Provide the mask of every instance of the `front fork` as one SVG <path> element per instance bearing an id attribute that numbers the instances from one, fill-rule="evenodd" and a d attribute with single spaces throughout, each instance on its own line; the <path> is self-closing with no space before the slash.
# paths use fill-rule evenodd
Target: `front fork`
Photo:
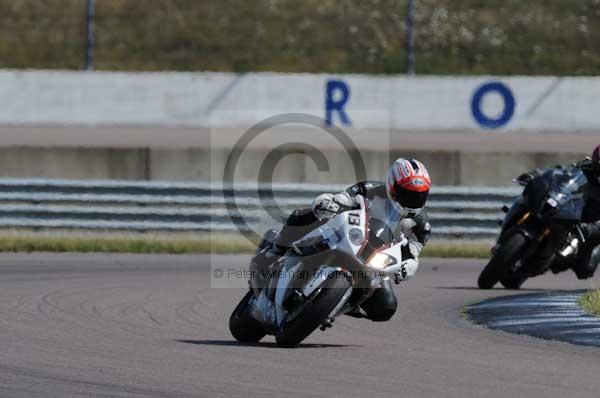
<path id="1" fill-rule="evenodd" d="M 518 262 L 511 267 L 511 272 L 516 272 L 526 266 L 530 274 L 535 274 L 542 273 L 551 266 L 555 256 L 553 237 L 558 235 L 552 233 L 551 229 L 535 218 L 534 214 L 522 207 L 521 213 L 515 213 L 507 215 L 507 219 L 513 225 L 505 225 L 505 226 L 496 246 L 492 249 L 492 255 L 503 243 L 505 238 L 515 233 L 521 233 L 529 240 L 529 244 Z"/>

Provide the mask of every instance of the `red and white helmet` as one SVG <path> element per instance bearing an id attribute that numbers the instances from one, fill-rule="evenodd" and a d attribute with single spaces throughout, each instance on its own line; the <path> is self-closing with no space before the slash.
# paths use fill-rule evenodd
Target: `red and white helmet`
<path id="1" fill-rule="evenodd" d="M 418 215 L 424 207 L 427 199 L 431 184 L 430 176 L 424 164 L 417 160 L 413 159 L 408 160 L 401 158 L 396 160 L 390 168 L 388 172 L 386 183 L 387 193 L 389 198 L 399 209 L 402 216 Z"/>

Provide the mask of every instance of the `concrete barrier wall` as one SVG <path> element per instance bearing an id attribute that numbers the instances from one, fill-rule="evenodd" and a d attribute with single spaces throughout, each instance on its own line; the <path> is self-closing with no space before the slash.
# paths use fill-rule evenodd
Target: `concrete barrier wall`
<path id="1" fill-rule="evenodd" d="M 0 124 L 83 124 L 165 125 L 237 127 L 249 125 L 268 116 L 284 112 L 309 111 L 343 125 L 348 123 L 357 128 L 367 128 L 469 130 L 494 129 L 529 131 L 600 131 L 600 78 L 510 77 L 385 77 L 350 75 L 322 75 L 265 73 L 251 74 L 197 73 L 125 73 L 46 71 L 0 71 Z M 372 117 L 362 110 L 382 111 L 379 117 Z M 237 110 L 241 112 L 220 114 L 219 110 Z"/>
<path id="2" fill-rule="evenodd" d="M 0 177 L 22 177 L 166 180 L 220 180 L 230 148 L 243 131 L 262 118 L 286 112 L 309 112 L 342 126 L 364 156 L 368 178 L 380 179 L 392 158 L 400 156 L 414 156 L 428 163 L 435 185 L 508 185 L 513 178 L 524 170 L 574 161 L 588 154 L 600 141 L 600 78 L 515 77 L 511 78 L 473 77 L 382 77 L 347 75 L 341 76 L 267 73 L 238 75 L 218 73 L 126 73 L 43 71 L 0 71 Z M 329 173 L 319 172 L 308 157 L 299 154 L 286 157 L 277 167 L 273 180 L 282 182 L 353 183 L 355 177 L 344 150 L 317 137 L 308 142 L 322 149 L 330 164 Z M 271 148 L 266 146 L 247 149 L 249 162 L 239 167 L 238 179 L 256 182 L 259 165 Z M 296 126 L 290 130 L 282 129 L 274 132 L 284 142 L 293 142 L 305 136 L 305 131 Z"/>
<path id="3" fill-rule="evenodd" d="M 0 148 L 0 177 L 94 179 L 154 180 L 179 181 L 221 181 L 226 160 L 229 152 L 225 149 L 214 151 L 205 148 L 173 149 L 147 148 L 143 149 L 127 148 L 43 148 L 19 147 L 15 148 Z M 504 153 L 463 153 L 459 152 L 401 151 L 390 152 L 389 157 L 410 156 L 418 158 L 428 165 L 434 184 L 439 185 L 506 186 L 511 184 L 511 180 L 522 172 L 538 167 L 545 167 L 560 163 L 571 163 L 584 155 L 572 154 L 538 153 L 520 154 Z M 292 155 L 278 166 L 273 176 L 273 181 L 280 182 L 352 184 L 355 180 L 354 169 L 348 165 L 347 154 L 341 150 L 324 151 L 330 167 L 329 172 L 319 172 L 310 158 L 302 155 Z M 236 172 L 236 181 L 257 182 L 258 167 L 269 151 L 254 149 L 246 153 L 251 162 L 241 163 Z M 367 169 L 367 178 L 381 181 L 389 164 L 388 153 L 376 151 L 362 151 Z"/>

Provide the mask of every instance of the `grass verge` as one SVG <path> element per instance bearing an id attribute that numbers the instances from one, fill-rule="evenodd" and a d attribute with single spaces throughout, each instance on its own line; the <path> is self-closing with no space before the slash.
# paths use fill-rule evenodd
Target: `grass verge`
<path id="1" fill-rule="evenodd" d="M 600 317 L 600 289 L 595 290 L 591 290 L 586 293 L 579 299 L 579 303 L 582 308 L 589 313 Z"/>
<path id="2" fill-rule="evenodd" d="M 237 254 L 250 253 L 254 252 L 254 246 L 242 237 L 206 236 L 195 239 L 138 238 L 120 237 L 116 238 L 104 237 L 72 237 L 26 236 L 0 236 L 0 252 L 63 252 L 90 253 L 94 252 L 113 253 L 154 253 L 177 254 Z M 427 245 L 422 256 L 450 258 L 454 257 L 473 258 L 486 258 L 489 253 L 489 246 L 484 244 L 463 242 L 457 244 L 443 243 Z"/>
<path id="3" fill-rule="evenodd" d="M 66 252 L 81 253 L 119 253 L 150 254 L 154 253 L 175 254 L 209 253 L 220 254 L 232 254 L 249 253 L 254 250 L 253 246 L 247 241 L 240 239 L 216 239 L 209 237 L 203 237 L 196 239 L 185 239 L 137 238 L 119 237 L 115 238 L 105 237 L 59 237 L 37 236 L 11 236 L 7 237 L 0 237 L 0 252 L 51 252 L 62 253 Z"/>
<path id="4" fill-rule="evenodd" d="M 407 68 L 406 35 L 403 25 L 407 17 L 407 0 L 302 0 L 258 0 L 231 2 L 220 0 L 104 0 L 95 2 L 95 29 L 96 33 L 95 70 L 166 70 L 265 71 L 327 73 L 405 73 Z M 600 64 L 600 16 L 596 0 L 419 0 L 415 8 L 417 72 L 421 74 L 570 75 L 597 75 Z M 0 67 L 79 69 L 85 57 L 85 0 L 0 0 Z"/>
<path id="5" fill-rule="evenodd" d="M 456 243 L 431 243 L 427 245 L 423 251 L 422 256 L 425 257 L 452 258 L 472 258 L 485 259 L 490 257 L 490 245 L 482 243 L 472 243 L 465 241 L 459 241 Z"/>

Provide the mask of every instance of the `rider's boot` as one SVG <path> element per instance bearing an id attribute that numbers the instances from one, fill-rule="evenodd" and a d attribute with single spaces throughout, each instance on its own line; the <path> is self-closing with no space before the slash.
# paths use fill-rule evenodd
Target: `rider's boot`
<path id="1" fill-rule="evenodd" d="M 553 274 L 557 274 L 561 272 L 565 271 L 570 268 L 573 267 L 573 259 L 571 258 L 566 258 L 561 255 L 557 255 L 555 259 L 550 268 Z"/>
<path id="2" fill-rule="evenodd" d="M 597 268 L 600 263 L 600 247 L 595 247 L 590 244 L 584 247 L 578 258 L 576 264 L 572 268 L 576 275 L 578 279 L 582 280 L 590 278 L 593 276 Z"/>
<path id="3" fill-rule="evenodd" d="M 358 306 L 351 310 L 350 312 L 346 313 L 346 315 L 356 318 L 367 318 L 368 316 L 365 310 Z"/>

